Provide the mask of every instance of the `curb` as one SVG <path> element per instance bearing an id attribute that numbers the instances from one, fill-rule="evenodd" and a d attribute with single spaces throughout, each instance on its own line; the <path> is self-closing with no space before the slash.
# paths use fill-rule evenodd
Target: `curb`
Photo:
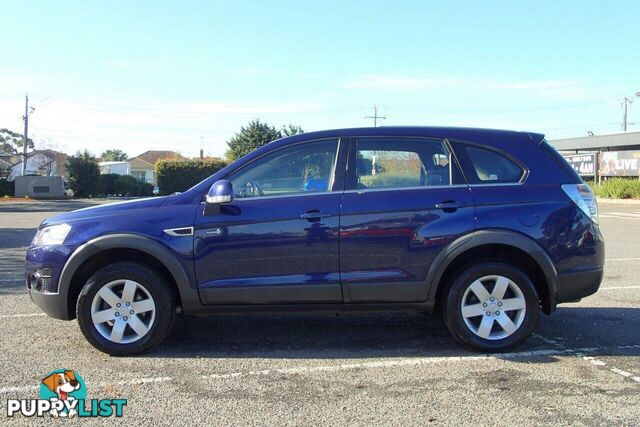
<path id="1" fill-rule="evenodd" d="M 599 203 L 608 204 L 619 204 L 636 205 L 640 205 L 640 200 L 632 199 L 615 199 L 601 198 L 597 198 L 597 202 Z"/>

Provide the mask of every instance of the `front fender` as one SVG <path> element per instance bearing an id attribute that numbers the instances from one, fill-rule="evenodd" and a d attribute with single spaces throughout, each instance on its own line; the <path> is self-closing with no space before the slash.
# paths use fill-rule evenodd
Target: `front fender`
<path id="1" fill-rule="evenodd" d="M 184 309 L 196 305 L 200 305 L 199 295 L 194 280 L 190 280 L 189 276 L 175 255 L 165 246 L 159 242 L 148 237 L 134 234 L 122 233 L 105 235 L 95 238 L 78 247 L 69 258 L 65 264 L 60 275 L 59 286 L 59 293 L 61 297 L 68 299 L 72 281 L 75 274 L 82 265 L 93 256 L 105 250 L 122 248 L 138 250 L 155 258 L 167 268 L 176 284 L 181 304 Z"/>

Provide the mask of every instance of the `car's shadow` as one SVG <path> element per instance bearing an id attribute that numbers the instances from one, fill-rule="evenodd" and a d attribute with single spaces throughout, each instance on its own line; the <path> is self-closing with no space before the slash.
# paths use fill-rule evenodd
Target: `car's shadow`
<path id="1" fill-rule="evenodd" d="M 443 321 L 438 317 L 415 313 L 388 313 L 295 314 L 279 314 L 221 315 L 209 317 L 178 317 L 173 333 L 157 348 L 144 357 L 209 358 L 213 359 L 236 358 L 331 359 L 417 357 L 448 357 L 480 355 L 462 347 L 449 333 Z M 592 355 L 640 355 L 640 348 L 621 348 L 640 343 L 640 308 L 563 307 L 551 317 L 543 316 L 535 334 L 513 351 L 533 353 L 525 357 L 505 357 L 515 361 L 545 363 L 554 362 L 562 355 L 586 350 Z"/>

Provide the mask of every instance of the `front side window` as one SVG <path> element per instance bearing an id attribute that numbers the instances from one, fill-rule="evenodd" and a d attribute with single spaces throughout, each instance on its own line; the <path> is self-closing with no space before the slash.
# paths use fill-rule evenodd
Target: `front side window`
<path id="1" fill-rule="evenodd" d="M 451 158 L 440 140 L 435 140 L 400 138 L 362 138 L 357 141 L 356 165 L 357 181 L 357 188 L 361 189 L 370 188 L 390 188 L 439 186 L 451 184 Z"/>
<path id="2" fill-rule="evenodd" d="M 298 144 L 278 150 L 259 159 L 234 173 L 228 178 L 233 187 L 234 197 L 238 198 L 257 197 L 329 191 L 334 168 L 338 142 L 336 139 L 331 139 Z"/>
<path id="3" fill-rule="evenodd" d="M 460 144 L 456 143 L 455 146 L 460 147 L 468 159 L 469 167 L 465 171 L 470 184 L 519 183 L 525 172 L 519 165 L 505 156 L 493 150 L 467 144 Z"/>

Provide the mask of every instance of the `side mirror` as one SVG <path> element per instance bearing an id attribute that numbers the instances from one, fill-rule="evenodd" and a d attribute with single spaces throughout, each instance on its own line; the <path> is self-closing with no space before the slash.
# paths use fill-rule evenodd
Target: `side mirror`
<path id="1" fill-rule="evenodd" d="M 206 204 L 212 204 L 217 205 L 231 202 L 233 199 L 233 189 L 232 185 L 229 181 L 225 180 L 219 180 L 214 183 L 209 190 L 206 196 Z"/>

